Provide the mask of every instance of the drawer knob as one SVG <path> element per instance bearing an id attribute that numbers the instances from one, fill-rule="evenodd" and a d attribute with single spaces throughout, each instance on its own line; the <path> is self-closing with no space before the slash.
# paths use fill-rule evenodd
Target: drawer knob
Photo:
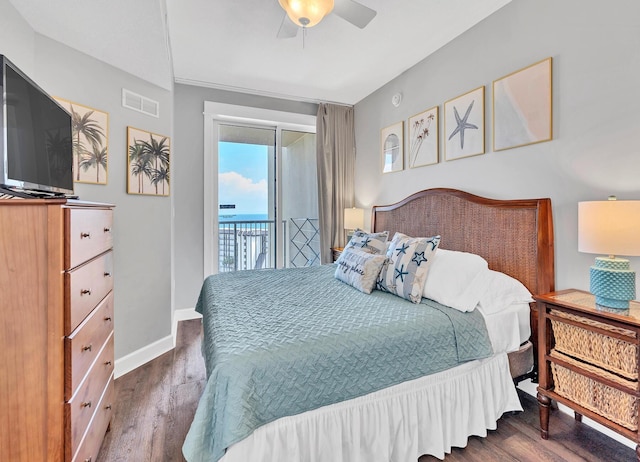
<path id="1" fill-rule="evenodd" d="M 92 402 L 90 401 L 86 401 L 88 402 L 83 402 L 81 403 L 81 407 L 84 408 L 88 407 L 91 408 L 92 404 Z"/>
<path id="2" fill-rule="evenodd" d="M 111 273 L 109 272 L 105 272 L 103 273 L 104 277 L 111 277 Z"/>
<path id="3" fill-rule="evenodd" d="M 106 410 L 110 410 L 112 409 L 112 405 L 110 404 L 106 405 L 105 408 Z"/>
<path id="4" fill-rule="evenodd" d="M 113 319 L 110 317 L 106 317 L 105 316 L 104 321 L 109 322 Z"/>
<path id="5" fill-rule="evenodd" d="M 92 351 L 92 344 L 88 344 L 90 345 L 87 345 L 83 347 L 82 346 L 82 351 Z"/>
<path id="6" fill-rule="evenodd" d="M 83 461 L 86 462 L 92 462 L 92 457 L 88 457 L 90 458 L 87 458 Z"/>
<path id="7" fill-rule="evenodd" d="M 105 366 L 109 366 L 113 363 L 111 361 L 107 361 L 103 364 L 105 364 Z"/>
<path id="8" fill-rule="evenodd" d="M 91 238 L 91 233 L 85 232 L 81 232 L 80 235 L 81 239 L 87 238 Z"/>
<path id="9" fill-rule="evenodd" d="M 80 294 L 83 295 L 91 295 L 91 289 L 81 289 Z"/>
<path id="10" fill-rule="evenodd" d="M 104 228 L 104 233 L 110 233 L 111 231 L 111 229 L 107 227 Z"/>

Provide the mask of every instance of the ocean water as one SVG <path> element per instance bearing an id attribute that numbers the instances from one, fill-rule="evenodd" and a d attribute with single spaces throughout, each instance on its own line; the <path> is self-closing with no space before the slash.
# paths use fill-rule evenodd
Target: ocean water
<path id="1" fill-rule="evenodd" d="M 231 211 L 219 211 L 219 222 L 238 221 L 249 221 L 268 220 L 268 214 L 235 214 Z"/>

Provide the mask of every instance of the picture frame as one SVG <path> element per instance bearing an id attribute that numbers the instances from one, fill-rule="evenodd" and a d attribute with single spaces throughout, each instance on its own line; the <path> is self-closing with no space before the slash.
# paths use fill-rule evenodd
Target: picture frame
<path id="1" fill-rule="evenodd" d="M 170 190 L 170 152 L 171 146 L 169 137 L 133 127 L 127 126 L 127 194 L 133 194 L 163 196 L 169 196 Z"/>
<path id="2" fill-rule="evenodd" d="M 553 139 L 552 126 L 552 58 L 550 57 L 493 81 L 492 123 L 493 129 L 493 151 L 499 151 L 547 141 Z"/>
<path id="3" fill-rule="evenodd" d="M 444 132 L 445 160 L 448 161 L 483 154 L 485 150 L 485 130 L 484 111 L 485 87 L 481 86 L 444 103 Z"/>
<path id="4" fill-rule="evenodd" d="M 73 173 L 74 183 L 81 183 L 106 185 L 108 181 L 108 141 L 109 113 L 61 98 L 53 98 L 72 115 L 73 157 Z"/>
<path id="5" fill-rule="evenodd" d="M 404 126 L 404 122 L 400 121 L 381 130 L 381 150 L 382 172 L 387 173 L 401 171 L 404 169 L 404 141 L 403 136 Z"/>
<path id="6" fill-rule="evenodd" d="M 413 116 L 408 119 L 408 141 L 409 163 L 410 168 L 432 165 L 439 163 L 439 106 L 435 106 Z"/>

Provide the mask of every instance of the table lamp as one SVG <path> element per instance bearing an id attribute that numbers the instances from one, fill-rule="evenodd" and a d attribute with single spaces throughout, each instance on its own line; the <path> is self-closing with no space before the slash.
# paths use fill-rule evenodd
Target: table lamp
<path id="1" fill-rule="evenodd" d="M 635 279 L 635 272 L 630 269 L 629 259 L 619 258 L 614 255 L 631 256 L 640 256 L 640 201 L 630 201 L 616 200 L 615 196 L 611 196 L 608 201 L 600 201 L 578 202 L 578 250 L 582 252 L 609 255 L 606 257 L 596 257 L 595 263 L 590 269 L 590 291 L 595 297 L 597 305 L 612 308 L 625 309 L 629 308 L 629 301 L 635 299 L 636 294 Z"/>
<path id="2" fill-rule="evenodd" d="M 347 243 L 352 237 L 354 230 L 363 228 L 364 224 L 364 211 L 363 209 L 352 207 L 354 208 L 344 208 L 344 229 L 347 230 Z"/>

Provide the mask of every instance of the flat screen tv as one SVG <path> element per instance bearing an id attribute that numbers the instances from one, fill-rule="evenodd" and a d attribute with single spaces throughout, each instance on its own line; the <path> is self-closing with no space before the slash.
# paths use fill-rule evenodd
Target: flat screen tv
<path id="1" fill-rule="evenodd" d="M 49 95 L 5 57 L 0 54 L 0 64 L 1 68 L 0 83 L 1 110 L 0 115 L 0 186 L 5 189 L 25 192 L 35 195 L 69 195 L 73 193 L 73 174 L 72 119 L 70 114 Z"/>

